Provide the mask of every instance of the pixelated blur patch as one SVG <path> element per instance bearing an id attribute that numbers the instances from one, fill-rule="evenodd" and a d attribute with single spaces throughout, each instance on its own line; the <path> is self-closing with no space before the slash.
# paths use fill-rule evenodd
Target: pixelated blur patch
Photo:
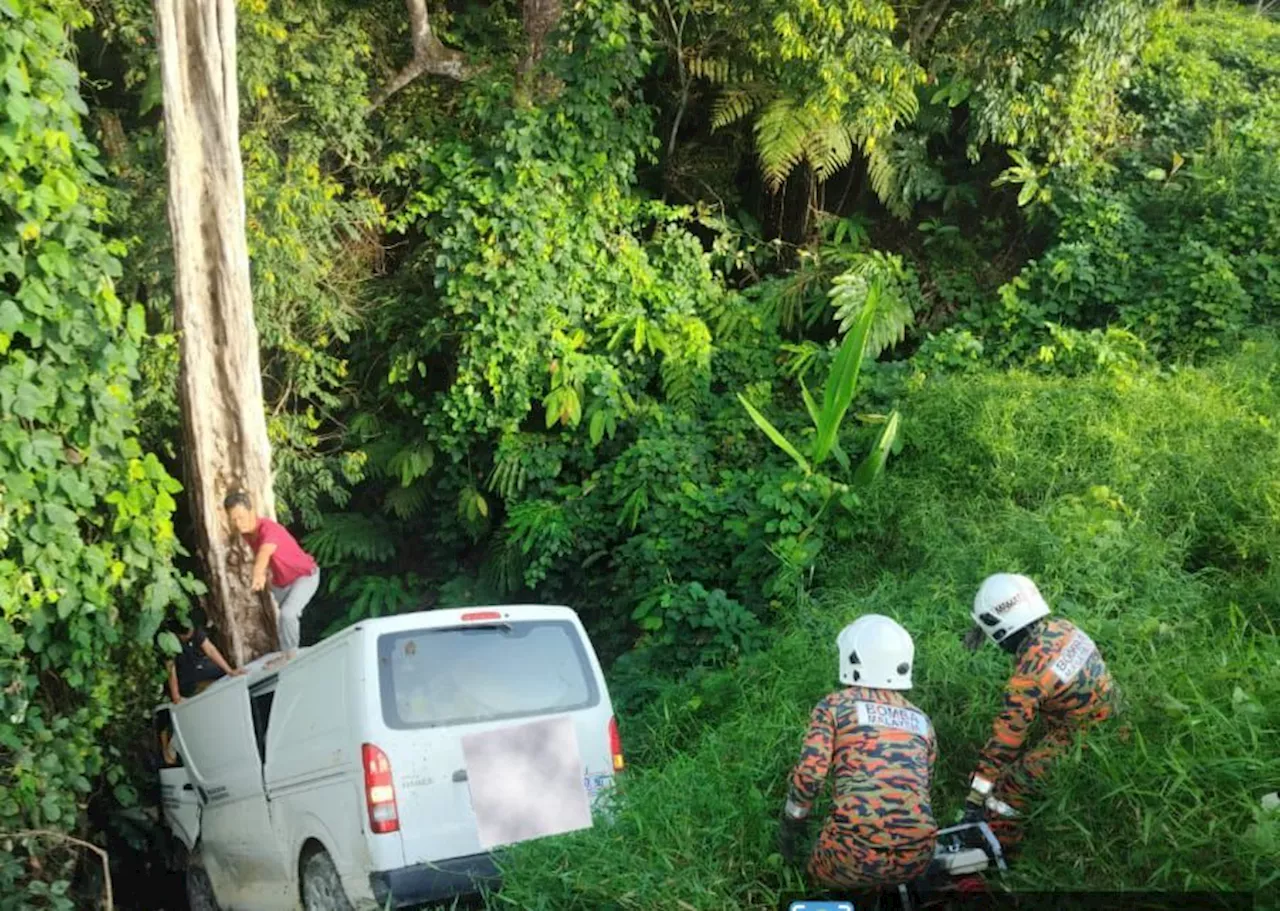
<path id="1" fill-rule="evenodd" d="M 789 904 L 788 911 L 854 911 L 854 903 L 845 901 L 821 901 L 812 900 L 808 901 L 794 901 Z"/>
<path id="2" fill-rule="evenodd" d="M 468 784 L 481 847 L 488 849 L 587 828 L 593 825 L 579 746 L 573 719 L 562 717 L 463 736 L 462 744 Z"/>

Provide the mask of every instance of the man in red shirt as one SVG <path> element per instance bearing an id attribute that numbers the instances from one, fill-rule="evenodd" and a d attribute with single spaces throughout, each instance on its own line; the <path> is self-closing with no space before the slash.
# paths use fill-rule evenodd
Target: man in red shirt
<path id="1" fill-rule="evenodd" d="M 224 504 L 232 524 L 242 535 L 255 553 L 252 582 L 252 591 L 261 591 L 267 586 L 269 570 L 271 590 L 278 607 L 278 637 L 285 661 L 295 656 L 300 643 L 300 619 L 303 611 L 318 589 L 320 577 L 317 561 L 302 549 L 294 537 L 281 525 L 269 519 L 257 516 L 247 495 L 239 491 L 226 497 Z"/>

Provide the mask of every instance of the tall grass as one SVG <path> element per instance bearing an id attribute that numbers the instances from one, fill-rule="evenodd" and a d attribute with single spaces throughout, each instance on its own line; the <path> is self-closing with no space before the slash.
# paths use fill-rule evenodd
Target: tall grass
<path id="1" fill-rule="evenodd" d="M 631 760 L 615 821 L 579 834 L 522 845 L 504 859 L 508 881 L 496 905 L 532 909 L 770 908 L 797 884 L 774 853 L 775 822 L 811 705 L 836 685 L 834 637 L 839 628 L 864 611 L 894 615 L 916 636 L 915 699 L 935 720 L 941 749 L 934 804 L 944 824 L 958 811 L 966 779 L 998 705 L 1010 660 L 990 647 L 972 656 L 961 647 L 971 596 L 985 573 L 1006 569 L 1032 574 L 1058 612 L 1080 623 L 1097 640 L 1123 691 L 1125 712 L 1057 767 L 1009 886 L 1042 889 L 1260 889 L 1273 896 L 1280 877 L 1280 818 L 1263 816 L 1258 798 L 1280 784 L 1276 730 L 1280 715 L 1280 580 L 1274 559 L 1280 536 L 1280 344 L 1263 340 L 1229 360 L 1201 369 L 1063 380 L 1011 374 L 926 381 L 903 407 L 906 448 L 869 499 L 853 544 L 822 568 L 819 592 L 787 618 L 770 648 L 732 669 L 666 689 L 644 712 L 620 721 Z"/>

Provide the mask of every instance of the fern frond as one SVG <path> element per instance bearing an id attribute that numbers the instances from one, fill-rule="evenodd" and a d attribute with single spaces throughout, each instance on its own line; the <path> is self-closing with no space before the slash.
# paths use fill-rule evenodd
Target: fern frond
<path id="1" fill-rule="evenodd" d="M 383 432 L 382 423 L 375 412 L 368 411 L 358 411 L 351 419 L 348 426 L 348 431 L 358 439 L 369 440 L 379 437 Z"/>
<path id="2" fill-rule="evenodd" d="M 430 491 L 428 485 L 421 483 L 415 483 L 407 487 L 401 486 L 391 488 L 384 497 L 383 506 L 391 514 L 402 520 L 408 519 L 414 516 L 420 515 L 424 512 L 429 501 Z"/>
<path id="3" fill-rule="evenodd" d="M 947 189 L 946 181 L 928 154 L 926 136 L 913 132 L 895 134 L 891 155 L 896 169 L 894 195 L 902 210 L 894 213 L 904 218 L 910 214 L 910 208 L 920 201 L 941 199 Z"/>
<path id="4" fill-rule="evenodd" d="M 742 295 L 730 292 L 720 296 L 708 309 L 708 314 L 715 327 L 714 337 L 725 342 L 741 340 L 752 325 L 752 309 L 748 307 Z"/>
<path id="5" fill-rule="evenodd" d="M 713 57 L 709 58 L 703 57 L 695 51 L 686 49 L 684 57 L 685 66 L 691 76 L 697 79 L 704 79 L 715 85 L 728 85 L 734 83 L 746 84 L 757 82 L 756 72 L 749 68 L 743 68 L 740 62 L 736 63 L 725 58 Z"/>
<path id="6" fill-rule="evenodd" d="M 781 350 L 787 355 L 782 369 L 785 375 L 797 381 L 803 381 L 821 358 L 825 349 L 809 339 L 796 344 L 788 343 L 781 345 Z"/>
<path id="7" fill-rule="evenodd" d="M 395 556 L 400 536 L 394 527 L 382 518 L 352 513 L 326 514 L 320 528 L 304 537 L 304 542 L 308 551 L 313 554 L 319 563 L 326 565 L 338 565 L 354 559 L 375 563 L 385 563 Z"/>
<path id="8" fill-rule="evenodd" d="M 758 107 L 760 100 L 757 92 L 746 86 L 736 86 L 722 91 L 713 104 L 711 125 L 714 131 L 743 119 L 749 113 Z"/>
<path id="9" fill-rule="evenodd" d="M 364 470 L 365 477 L 370 480 L 384 480 L 388 475 L 388 464 L 402 448 L 402 441 L 392 434 L 374 438 L 363 447 L 366 455 Z"/>
<path id="10" fill-rule="evenodd" d="M 348 606 L 346 614 L 335 620 L 321 635 L 327 637 L 352 624 L 368 618 L 394 614 L 413 608 L 422 603 L 425 593 L 425 587 L 420 577 L 413 573 L 408 573 L 403 576 L 360 576 L 346 577 L 340 569 L 330 576 L 335 584 L 330 586 L 330 591 L 337 593 Z"/>
<path id="11" fill-rule="evenodd" d="M 387 473 L 393 477 L 399 477 L 402 486 L 408 486 L 429 472 L 434 463 L 434 452 L 430 445 L 424 441 L 419 441 L 397 451 L 387 462 Z"/>
<path id="12" fill-rule="evenodd" d="M 890 156 L 887 143 L 877 143 L 865 149 L 868 165 L 868 174 L 872 188 L 883 203 L 892 209 L 894 205 L 894 195 L 896 170 Z"/>
<path id="13" fill-rule="evenodd" d="M 710 384 L 711 334 L 705 323 L 696 317 L 683 317 L 669 337 L 672 341 L 665 353 L 661 366 L 661 376 L 665 397 L 677 410 L 691 410 L 697 403 Z"/>
<path id="14" fill-rule="evenodd" d="M 499 452 L 495 457 L 494 467 L 487 481 L 487 489 L 497 493 L 505 500 L 510 500 L 524 489 L 527 478 L 527 470 L 524 463 L 525 453 L 517 449 L 505 452 L 500 447 Z"/>
<path id="15" fill-rule="evenodd" d="M 808 134 L 805 143 L 805 155 L 814 172 L 816 180 L 820 183 L 826 180 L 851 161 L 854 150 L 853 139 L 847 126 L 838 120 L 834 120 L 820 124 Z"/>
<path id="16" fill-rule="evenodd" d="M 505 531 L 509 542 L 520 549 L 521 553 L 539 555 L 547 551 L 555 552 L 568 541 L 572 539 L 572 530 L 566 516 L 563 504 L 545 500 L 533 500 L 517 504 L 510 509 L 505 526 Z"/>
<path id="17" fill-rule="evenodd" d="M 896 123 L 909 123 L 914 120 L 919 111 L 919 98 L 912 84 L 904 80 L 893 87 L 890 95 L 889 104 L 894 114 Z"/>
<path id="18" fill-rule="evenodd" d="M 797 107 L 790 99 L 780 98 L 770 103 L 757 119 L 755 126 L 756 145 L 766 183 L 771 190 L 776 190 L 800 161 L 804 159 L 806 151 L 806 141 L 812 128 L 809 117 L 803 108 Z"/>
<path id="19" fill-rule="evenodd" d="M 899 256 L 874 251 L 858 256 L 848 269 L 833 280 L 829 295 L 841 333 L 847 333 L 862 315 L 873 293 L 877 295 L 873 320 L 866 341 L 866 357 L 875 358 L 885 349 L 905 339 L 905 330 L 914 320 L 913 303 L 919 301 L 918 282 L 914 272 L 906 267 Z"/>
<path id="20" fill-rule="evenodd" d="M 727 84 L 731 78 L 732 69 L 728 60 L 721 58 L 704 58 L 694 53 L 687 55 L 685 62 L 686 67 L 691 75 L 695 78 L 705 79 L 715 84 Z"/>

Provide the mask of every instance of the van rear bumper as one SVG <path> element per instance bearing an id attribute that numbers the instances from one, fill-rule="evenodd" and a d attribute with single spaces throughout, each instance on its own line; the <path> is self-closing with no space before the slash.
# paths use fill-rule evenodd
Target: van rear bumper
<path id="1" fill-rule="evenodd" d="M 499 872 L 490 854 L 484 853 L 421 864 L 370 874 L 370 885 L 379 907 L 385 907 L 389 896 L 392 900 L 392 907 L 399 908 L 404 906 L 440 900 L 485 889 L 492 891 L 500 885 Z"/>

